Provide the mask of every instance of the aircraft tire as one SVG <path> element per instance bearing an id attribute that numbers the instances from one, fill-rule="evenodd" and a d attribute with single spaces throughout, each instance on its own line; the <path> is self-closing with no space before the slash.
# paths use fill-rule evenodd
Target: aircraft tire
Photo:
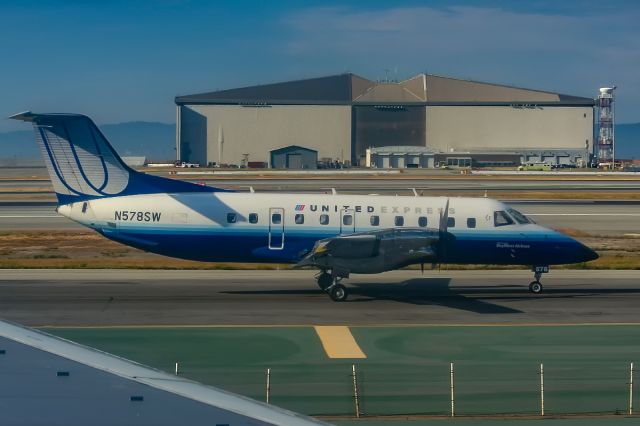
<path id="1" fill-rule="evenodd" d="M 335 284 L 330 288 L 329 295 L 332 300 L 336 302 L 341 302 L 346 300 L 348 295 L 348 294 L 347 290 L 345 286 L 341 284 Z"/>
<path id="2" fill-rule="evenodd" d="M 531 293 L 538 294 L 542 292 L 543 291 L 543 287 L 541 283 L 538 281 L 534 281 L 529 284 L 529 290 Z"/>

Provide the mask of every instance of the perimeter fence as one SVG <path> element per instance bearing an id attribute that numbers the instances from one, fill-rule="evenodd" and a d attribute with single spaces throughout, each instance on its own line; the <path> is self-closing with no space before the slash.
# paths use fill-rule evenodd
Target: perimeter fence
<path id="1" fill-rule="evenodd" d="M 275 365 L 267 368 L 226 369 L 222 366 L 207 370 L 190 369 L 188 365 L 181 365 L 178 374 L 206 383 L 282 407 L 310 415 L 366 416 L 413 415 L 455 416 L 490 415 L 524 415 L 599 414 L 635 414 L 634 409 L 638 402 L 633 383 L 634 373 L 633 364 L 580 363 L 575 365 L 538 364 L 506 365 L 489 362 L 483 364 L 460 362 L 456 363 L 413 366 L 367 363 L 359 364 L 341 363 L 328 366 Z"/>

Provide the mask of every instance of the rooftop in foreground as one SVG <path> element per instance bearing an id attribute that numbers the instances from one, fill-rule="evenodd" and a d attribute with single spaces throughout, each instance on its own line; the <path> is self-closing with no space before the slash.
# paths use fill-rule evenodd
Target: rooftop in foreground
<path id="1" fill-rule="evenodd" d="M 326 423 L 301 415 L 167 373 L 85 346 L 11 323 L 0 321 L 0 375 L 4 386 L 0 393 L 0 405 L 2 409 L 2 424 L 55 424 L 74 425 L 101 424 L 174 425 L 179 424 L 202 425 L 226 424 L 243 425 L 271 425 L 276 424 L 321 425 Z"/>

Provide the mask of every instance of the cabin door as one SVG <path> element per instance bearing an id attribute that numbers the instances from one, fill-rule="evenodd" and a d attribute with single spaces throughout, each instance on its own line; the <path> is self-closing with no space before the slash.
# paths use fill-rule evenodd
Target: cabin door
<path id="1" fill-rule="evenodd" d="M 284 247 L 284 208 L 269 208 L 269 226 L 268 245 L 269 249 L 276 250 L 282 250 Z"/>

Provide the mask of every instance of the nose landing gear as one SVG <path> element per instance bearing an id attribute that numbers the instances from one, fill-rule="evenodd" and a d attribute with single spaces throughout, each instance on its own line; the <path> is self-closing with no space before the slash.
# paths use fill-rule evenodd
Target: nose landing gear
<path id="1" fill-rule="evenodd" d="M 531 293 L 538 294 L 542 292 L 543 291 L 543 287 L 541 283 L 536 279 L 537 280 L 531 282 L 529 285 L 529 290 Z"/>
<path id="2" fill-rule="evenodd" d="M 543 273 L 549 273 L 549 266 L 535 266 L 531 268 L 534 273 L 534 280 L 529 285 L 529 290 L 531 293 L 538 294 L 543 291 L 543 287 L 540 281 L 541 277 Z"/>

